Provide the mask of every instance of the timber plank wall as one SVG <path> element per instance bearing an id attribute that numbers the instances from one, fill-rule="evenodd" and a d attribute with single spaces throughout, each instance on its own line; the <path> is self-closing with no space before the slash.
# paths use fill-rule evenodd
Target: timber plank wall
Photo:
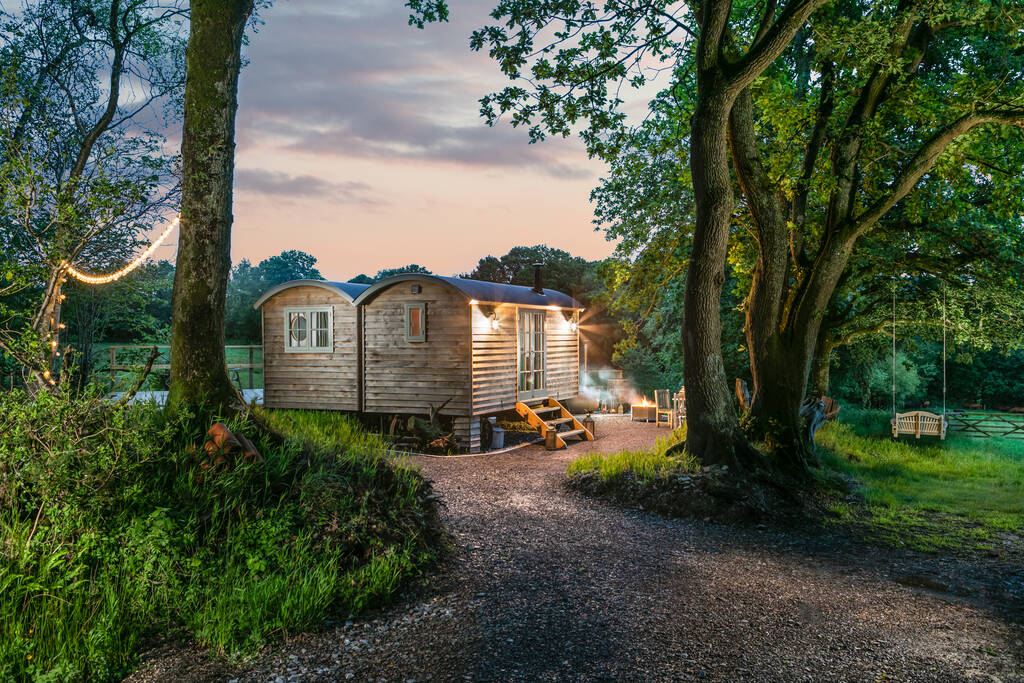
<path id="1" fill-rule="evenodd" d="M 569 321 L 565 319 L 561 311 L 548 311 L 546 319 L 546 341 L 547 351 L 546 355 L 547 389 L 550 396 L 559 400 L 573 398 L 579 394 L 579 340 L 578 331 L 571 330 Z"/>
<path id="2" fill-rule="evenodd" d="M 505 304 L 494 307 L 494 312 L 499 322 L 499 330 L 492 329 L 490 318 L 477 306 L 472 306 L 472 312 L 473 416 L 514 409 L 517 398 L 517 306 Z"/>
<path id="3" fill-rule="evenodd" d="M 538 309 L 508 304 L 495 306 L 494 313 L 498 321 L 498 330 L 493 329 L 490 319 L 479 306 L 472 306 L 472 319 L 473 417 L 513 409 L 517 400 L 518 364 L 518 326 L 519 312 Z M 545 360 L 547 392 L 550 397 L 561 400 L 576 397 L 579 392 L 579 333 L 571 330 L 570 323 L 560 311 L 545 310 L 546 356 Z"/>
<path id="4" fill-rule="evenodd" d="M 353 411 L 359 410 L 358 393 L 358 345 L 355 307 L 340 295 L 330 293 L 319 287 L 300 286 L 283 291 L 267 300 L 262 307 L 263 325 L 264 375 L 264 404 L 269 407 Z M 286 353 L 285 348 L 285 331 L 284 308 L 296 306 L 329 306 L 334 308 L 334 353 Z"/>
<path id="5" fill-rule="evenodd" d="M 425 414 L 449 400 L 440 412 L 446 415 L 469 416 L 471 408 L 470 339 L 470 307 L 463 296 L 442 285 L 431 282 L 402 282 L 383 290 L 362 306 L 363 334 L 363 410 L 372 413 L 400 413 Z M 405 307 L 406 303 L 425 303 L 426 342 L 405 341 Z M 413 294 L 411 284 L 419 286 L 421 292 Z"/>

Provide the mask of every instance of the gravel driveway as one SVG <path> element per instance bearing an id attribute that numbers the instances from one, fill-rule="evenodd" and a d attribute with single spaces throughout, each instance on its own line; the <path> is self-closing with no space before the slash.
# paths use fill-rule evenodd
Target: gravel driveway
<path id="1" fill-rule="evenodd" d="M 599 441 L 550 454 L 534 446 L 501 456 L 420 459 L 419 463 L 444 503 L 443 516 L 457 550 L 426 591 L 376 617 L 293 639 L 228 677 L 244 681 L 337 680 L 488 680 L 923 681 L 1024 681 L 1024 629 L 986 598 L 970 600 L 905 584 L 904 572 L 930 562 L 939 576 L 945 561 L 761 529 L 747 530 L 690 520 L 669 521 L 637 511 L 622 511 L 580 497 L 563 487 L 566 463 L 593 447 L 607 452 L 655 439 L 656 427 L 607 417 L 598 423 Z"/>

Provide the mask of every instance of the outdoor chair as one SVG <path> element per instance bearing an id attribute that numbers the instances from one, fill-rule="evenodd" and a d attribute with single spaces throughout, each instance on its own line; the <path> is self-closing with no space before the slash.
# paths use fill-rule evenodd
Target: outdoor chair
<path id="1" fill-rule="evenodd" d="M 824 405 L 824 414 L 826 420 L 834 420 L 837 416 L 841 408 L 841 407 L 835 399 L 826 396 L 822 396 L 821 399 Z"/>
<path id="2" fill-rule="evenodd" d="M 681 427 L 685 422 L 686 418 L 685 397 L 685 387 L 683 387 L 673 396 L 673 410 L 672 425 L 674 429 Z"/>
<path id="3" fill-rule="evenodd" d="M 674 410 L 669 390 L 655 390 L 656 416 L 656 426 L 663 426 L 662 416 L 665 415 L 664 426 L 673 428 L 674 420 Z"/>

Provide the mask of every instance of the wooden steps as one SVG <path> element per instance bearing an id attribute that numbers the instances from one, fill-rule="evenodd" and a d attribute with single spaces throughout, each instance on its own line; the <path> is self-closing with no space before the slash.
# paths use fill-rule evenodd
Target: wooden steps
<path id="1" fill-rule="evenodd" d="M 553 433 L 556 448 L 566 448 L 566 438 L 577 438 L 581 440 L 594 440 L 594 436 L 557 400 L 550 398 L 532 400 L 533 405 L 521 401 L 516 403 L 516 411 L 522 417 L 542 435 L 546 440 L 549 433 Z M 559 431 L 559 427 L 564 426 L 571 427 L 566 430 Z M 557 417 L 543 417 L 555 413 Z"/>
<path id="2" fill-rule="evenodd" d="M 546 414 L 552 412 L 560 411 L 562 406 L 558 405 L 559 406 L 539 406 L 531 408 L 535 414 Z M 548 398 L 543 400 L 549 400 Z"/>

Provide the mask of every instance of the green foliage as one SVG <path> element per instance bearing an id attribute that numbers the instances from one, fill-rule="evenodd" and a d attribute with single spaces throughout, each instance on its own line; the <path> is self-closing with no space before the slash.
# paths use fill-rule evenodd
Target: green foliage
<path id="1" fill-rule="evenodd" d="M 174 156 L 163 152 L 164 130 L 178 118 L 174 102 L 184 83 L 185 11 L 174 5 L 71 0 L 26 1 L 13 11 L 0 10 L 0 201 L 0 271 L 8 283 L 0 286 L 0 347 L 40 378 L 56 357 L 50 343 L 52 310 L 59 301 L 58 279 L 67 263 L 88 271 L 110 271 L 126 263 L 146 240 L 144 236 L 176 205 L 178 190 Z"/>
<path id="2" fill-rule="evenodd" d="M 501 257 L 488 256 L 480 259 L 475 269 L 462 277 L 490 282 L 530 286 L 534 284 L 534 264 L 542 264 L 542 283 L 544 287 L 566 293 L 588 304 L 601 289 L 596 273 L 596 264 L 562 250 L 542 245 L 531 246 L 517 246 Z"/>
<path id="3" fill-rule="evenodd" d="M 840 524 L 849 524 L 885 544 L 931 550 L 978 551 L 1002 547 L 1002 540 L 1024 528 L 1024 442 L 1014 440 L 949 438 L 945 441 L 889 440 L 889 414 L 883 411 L 845 409 L 840 413 L 841 423 L 827 423 L 817 434 L 817 442 L 826 449 L 821 458 L 826 468 L 853 478 L 864 503 L 838 503 L 833 507 Z"/>
<path id="4" fill-rule="evenodd" d="M 604 262 L 601 271 L 605 279 L 609 313 L 623 330 L 616 344 L 613 360 L 638 392 L 651 396 L 656 389 L 677 389 L 683 385 L 682 341 L 684 273 L 677 268 L 667 280 L 656 280 L 664 276 L 651 249 L 631 263 L 616 255 Z M 729 377 L 745 377 L 749 375 L 749 357 L 744 343 L 743 332 L 744 319 L 734 287 L 736 281 L 730 267 L 727 271 L 727 286 L 722 298 L 720 313 L 723 325 L 723 359 Z"/>
<path id="5" fill-rule="evenodd" d="M 1024 350 L 981 350 L 965 345 L 958 348 L 949 347 L 947 363 L 947 404 L 950 408 L 961 406 L 965 403 L 980 403 L 989 409 L 1024 405 Z M 836 351 L 832 360 L 832 387 L 829 394 L 845 403 L 866 407 L 889 408 L 891 401 L 891 346 L 883 334 Z M 897 367 L 897 409 L 909 402 L 931 401 L 932 409 L 938 409 L 942 401 L 942 342 L 910 336 L 898 338 Z"/>
<path id="6" fill-rule="evenodd" d="M 980 403 L 989 408 L 1024 405 L 1024 351 L 1017 350 L 1004 353 L 996 350 L 977 353 L 957 353 L 948 367 L 949 397 L 959 405 L 966 402 Z M 936 395 L 934 381 L 930 393 Z"/>
<path id="7" fill-rule="evenodd" d="M 286 436 L 259 431 L 256 423 L 241 418 L 228 424 L 234 431 L 253 436 L 264 462 L 237 461 L 226 471 L 204 470 L 190 446 L 201 446 L 203 429 L 184 414 L 171 422 L 155 407 L 114 408 L 95 397 L 70 398 L 45 393 L 33 398 L 16 391 L 0 395 L 0 535 L 0 679 L 51 676 L 53 680 L 115 680 L 129 671 L 141 640 L 150 635 L 186 633 L 220 654 L 246 657 L 271 639 L 316 626 L 328 615 L 356 613 L 389 598 L 432 553 L 432 513 L 424 504 L 427 486 L 412 470 L 387 464 L 376 440 L 342 417 L 293 420 L 288 415 L 260 414 Z"/>
<path id="8" fill-rule="evenodd" d="M 669 455 L 668 450 L 673 446 L 685 441 L 685 425 L 668 436 L 659 438 L 653 446 L 636 450 L 626 450 L 611 454 L 592 452 L 569 463 L 567 472 L 569 476 L 590 473 L 596 474 L 603 481 L 610 482 L 629 472 L 636 481 L 646 482 L 673 474 L 698 472 L 701 466 L 694 458 L 685 452 Z"/>
<path id="9" fill-rule="evenodd" d="M 840 357 L 850 362 L 834 373 L 832 392 L 834 398 L 864 407 L 883 408 L 891 406 L 892 398 L 892 359 L 887 349 L 880 349 L 878 345 L 861 344 L 852 348 Z M 909 401 L 921 402 L 929 399 L 925 392 L 928 381 L 941 371 L 941 358 L 937 354 L 929 357 L 924 353 L 915 353 L 912 357 L 903 351 L 898 351 L 896 357 L 896 407 L 901 410 Z M 934 346 L 928 344 L 928 351 L 935 353 Z"/>
<path id="10" fill-rule="evenodd" d="M 87 381 L 94 369 L 98 342 L 133 343 L 158 342 L 169 336 L 171 294 L 174 268 L 168 260 L 144 264 L 124 278 L 101 287 L 72 283 L 67 289 L 67 299 L 62 310 L 62 316 L 67 326 L 66 342 L 77 352 L 78 367 L 75 372 L 80 380 Z"/>
<path id="11" fill-rule="evenodd" d="M 410 264 L 405 266 L 394 268 L 388 268 L 379 270 L 372 280 L 374 283 L 393 276 L 408 273 L 419 273 L 429 275 L 433 273 L 428 269 L 417 264 Z M 354 282 L 363 276 L 358 276 L 352 280 Z"/>

